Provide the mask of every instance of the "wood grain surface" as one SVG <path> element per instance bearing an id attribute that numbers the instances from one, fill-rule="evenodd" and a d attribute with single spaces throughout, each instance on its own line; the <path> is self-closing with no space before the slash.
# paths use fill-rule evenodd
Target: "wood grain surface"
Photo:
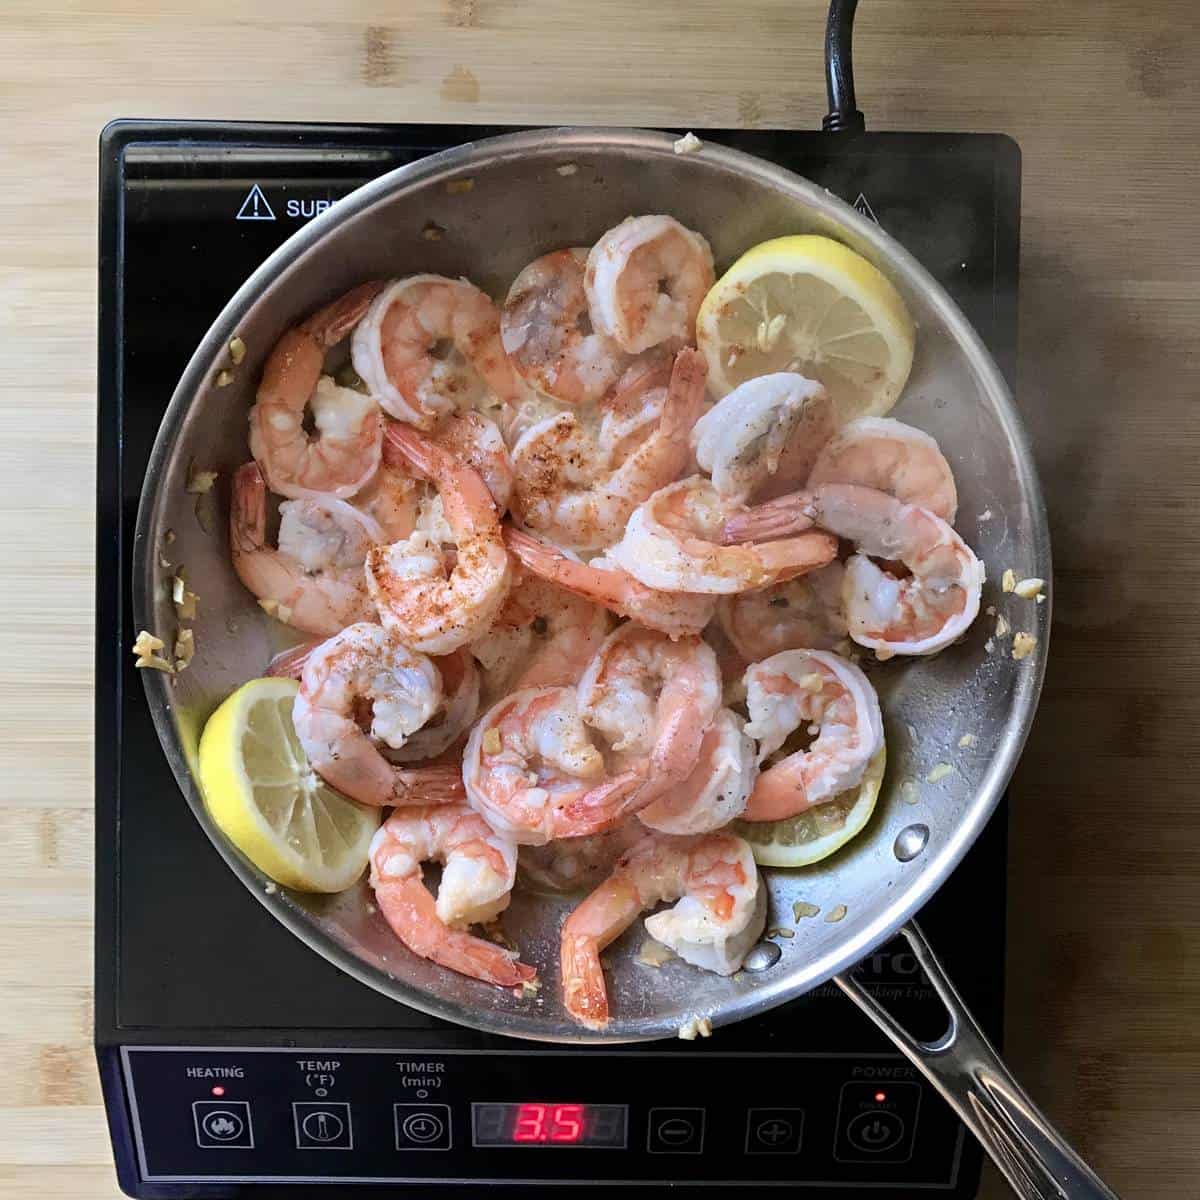
<path id="1" fill-rule="evenodd" d="M 1013 791 L 1008 1006 L 1008 1057 L 1033 1094 L 1116 1188 L 1129 1197 L 1190 1200 L 1200 1191 L 1200 809 L 1196 688 L 1200 638 L 1200 537 L 1190 524 L 1200 500 L 1200 225 L 1196 218 L 1200 135 L 1200 27 L 1192 0 L 865 0 L 855 44 L 861 105 L 874 129 L 1007 131 L 1025 152 L 1019 401 L 1031 429 L 1050 505 L 1056 562 L 1056 620 L 1045 700 Z M 821 0 L 563 0 L 57 0 L 5 0 L 0 10 L 0 445 L 0 842 L 6 849 L 0 888 L 0 1195 L 97 1198 L 116 1194 L 90 1043 L 92 581 L 97 133 L 111 117 L 476 121 L 816 127 L 823 111 Z M 994 1177 L 983 1194 L 1007 1194 Z"/>

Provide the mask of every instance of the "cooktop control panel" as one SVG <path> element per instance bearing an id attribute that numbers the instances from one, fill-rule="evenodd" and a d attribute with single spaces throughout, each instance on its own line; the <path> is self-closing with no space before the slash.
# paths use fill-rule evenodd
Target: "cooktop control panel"
<path id="1" fill-rule="evenodd" d="M 142 1176 L 146 1182 L 460 1182 L 637 1184 L 679 1182 L 889 1187 L 954 1188 L 962 1145 L 961 1132 L 945 1105 L 925 1102 L 925 1086 L 903 1060 L 888 1055 L 858 1059 L 834 1055 L 617 1052 L 570 1056 L 555 1052 L 342 1050 L 127 1047 L 120 1052 Z"/>

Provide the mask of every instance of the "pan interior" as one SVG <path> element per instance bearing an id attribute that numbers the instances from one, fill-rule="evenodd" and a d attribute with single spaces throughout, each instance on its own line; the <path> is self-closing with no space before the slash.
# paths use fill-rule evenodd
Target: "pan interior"
<path id="1" fill-rule="evenodd" d="M 426 272 L 467 276 L 498 299 L 523 265 L 552 248 L 588 244 L 631 212 L 668 212 L 710 239 L 719 272 L 751 245 L 774 236 L 811 231 L 837 237 L 876 263 L 901 290 L 919 328 L 914 370 L 893 415 L 934 434 L 955 471 L 960 497 L 957 527 L 987 566 L 984 600 L 1039 640 L 1031 656 L 1016 662 L 984 612 L 961 642 L 933 659 L 890 662 L 870 669 L 885 715 L 888 767 L 876 812 L 865 832 L 824 864 L 796 871 L 766 870 L 772 925 L 795 930 L 773 968 L 723 979 L 674 961 L 653 969 L 634 961 L 645 938 L 640 922 L 606 954 L 614 1015 L 607 1041 L 672 1036 L 695 1016 L 710 1016 L 715 1026 L 750 1015 L 821 983 L 880 943 L 914 912 L 955 865 L 997 803 L 1032 719 L 1045 658 L 1050 606 L 1001 592 L 1002 573 L 1050 578 L 1049 549 L 1041 500 L 1025 440 L 1001 377 L 965 319 L 936 283 L 887 235 L 829 194 L 785 171 L 723 147 L 678 157 L 665 134 L 565 130 L 508 136 L 447 151 L 366 186 L 296 233 L 235 296 L 193 357 L 164 418 L 143 492 L 134 569 L 135 617 L 140 628 L 171 630 L 175 621 L 155 547 L 173 530 L 173 560 L 184 564 L 200 602 L 194 663 L 172 684 L 154 672 L 143 672 L 161 740 L 188 803 L 236 874 L 291 931 L 350 973 L 398 1001 L 451 1020 L 514 1036 L 573 1042 L 596 1039 L 565 1017 L 557 993 L 557 940 L 568 901 L 518 893 L 503 923 L 526 961 L 540 965 L 543 984 L 536 997 L 521 999 L 416 959 L 397 942 L 368 902 L 366 884 L 336 897 L 311 897 L 278 890 L 223 840 L 207 816 L 191 772 L 202 723 L 225 695 L 261 670 L 287 640 L 232 575 L 227 544 L 228 480 L 247 457 L 246 415 L 265 356 L 284 329 L 362 279 Z M 184 488 L 192 465 L 220 472 L 209 513 Z M 892 850 L 899 834 L 915 823 L 929 828 L 924 852 L 903 863 Z M 231 385 L 216 385 L 234 333 L 248 348 Z M 794 920 L 796 901 L 819 906 L 819 917 Z"/>

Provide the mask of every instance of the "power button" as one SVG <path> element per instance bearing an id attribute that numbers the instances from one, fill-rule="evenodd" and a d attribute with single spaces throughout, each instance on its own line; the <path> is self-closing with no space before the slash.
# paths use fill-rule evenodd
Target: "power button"
<path id="1" fill-rule="evenodd" d="M 921 1095 L 921 1085 L 912 1081 L 853 1081 L 842 1085 L 833 1156 L 838 1162 L 888 1164 L 907 1162 L 912 1157 Z"/>
<path id="2" fill-rule="evenodd" d="M 861 1113 L 848 1123 L 846 1131 L 847 1141 L 856 1148 L 866 1153 L 874 1154 L 884 1152 L 896 1146 L 904 1136 L 906 1129 L 904 1121 L 893 1113 Z"/>

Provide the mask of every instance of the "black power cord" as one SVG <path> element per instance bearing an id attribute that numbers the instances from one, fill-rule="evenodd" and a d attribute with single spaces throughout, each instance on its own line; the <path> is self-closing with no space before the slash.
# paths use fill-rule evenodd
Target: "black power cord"
<path id="1" fill-rule="evenodd" d="M 852 31 L 858 0 L 830 0 L 825 39 L 825 59 L 826 81 L 829 112 L 823 119 L 822 127 L 825 132 L 862 133 L 865 129 L 865 118 L 856 105 L 852 55 Z"/>

